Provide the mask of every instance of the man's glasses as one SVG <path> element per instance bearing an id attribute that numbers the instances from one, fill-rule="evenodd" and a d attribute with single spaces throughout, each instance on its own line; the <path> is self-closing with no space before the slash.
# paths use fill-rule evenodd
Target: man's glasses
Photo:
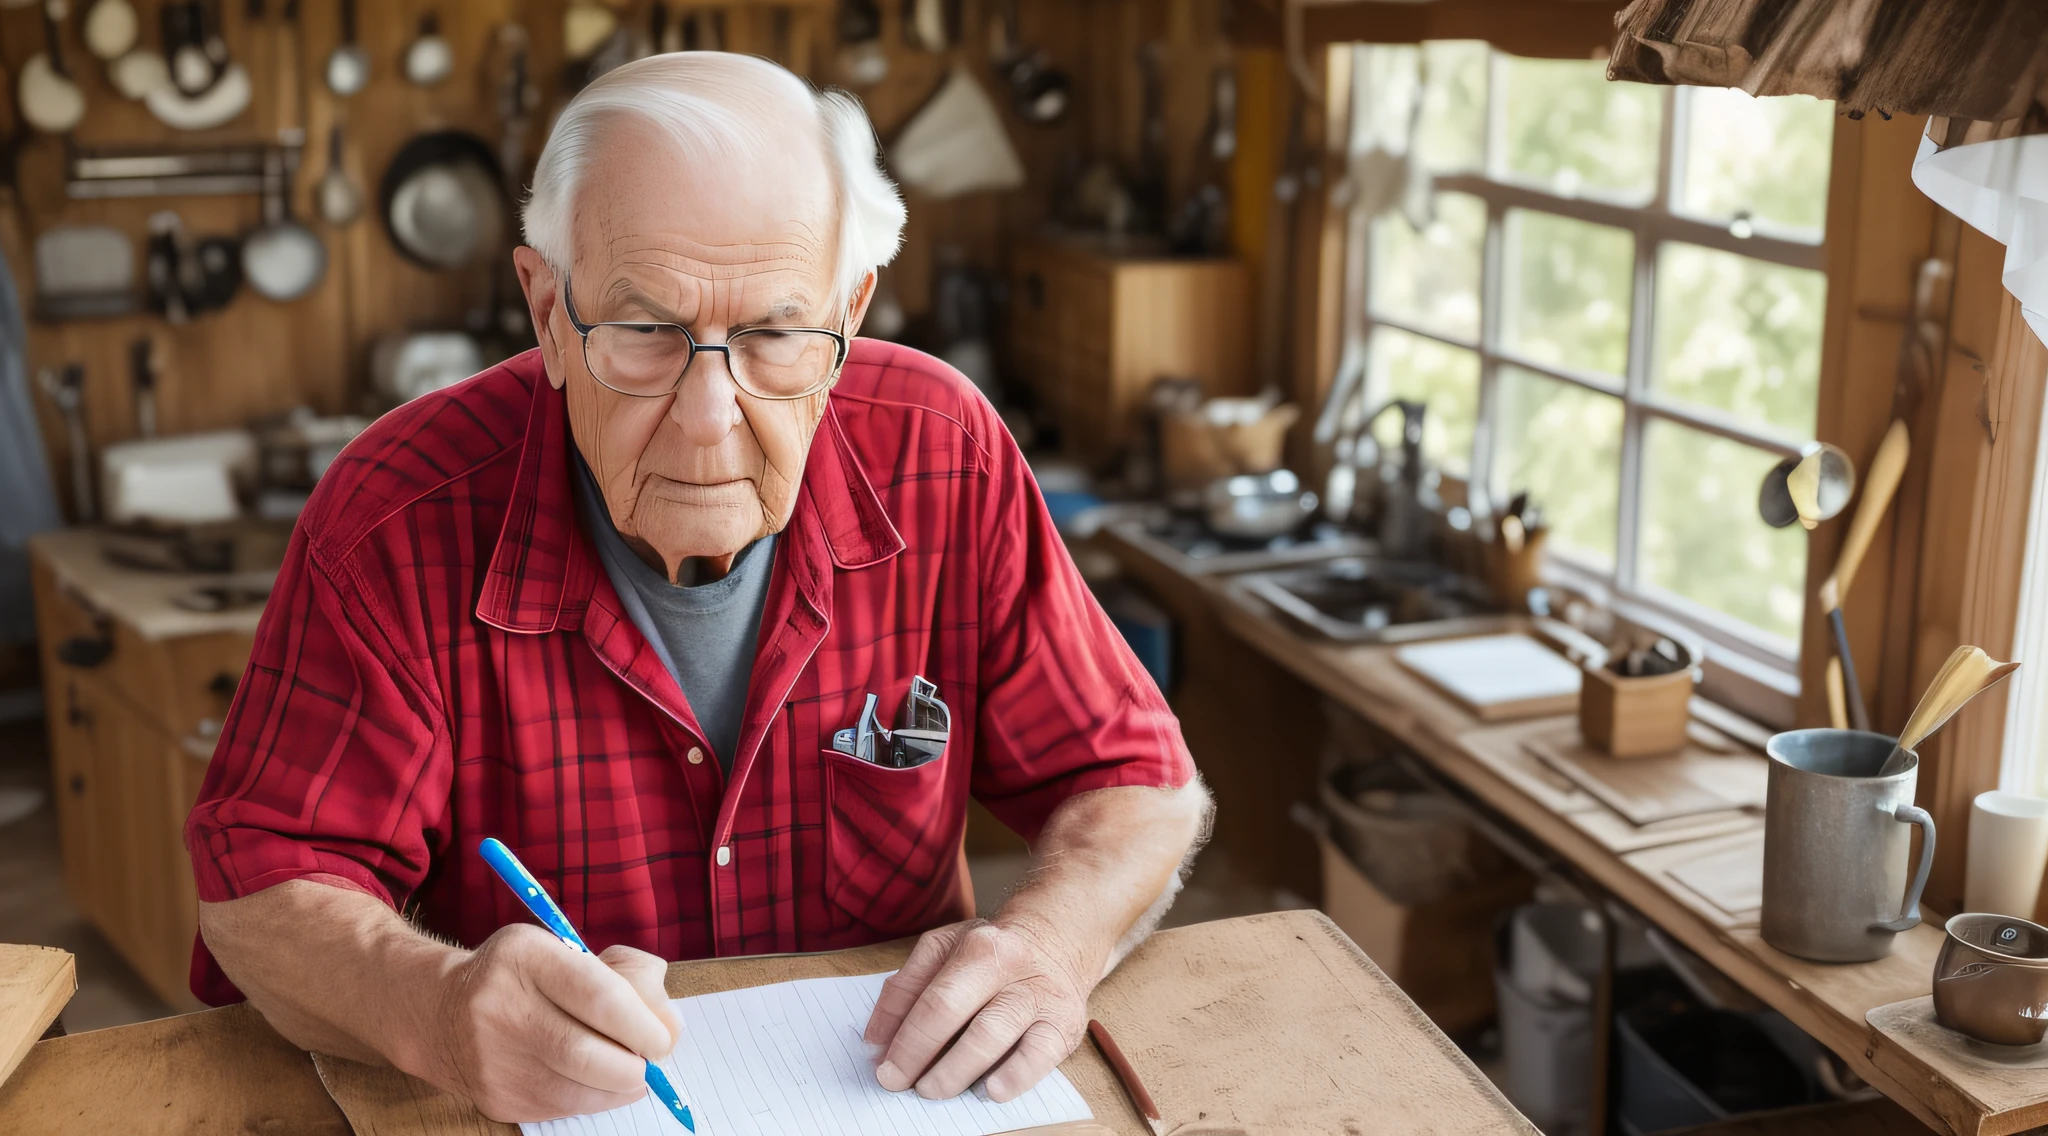
<path id="1" fill-rule="evenodd" d="M 658 322 L 583 322 L 577 315 L 566 277 L 563 308 L 582 341 L 586 368 L 605 387 L 623 395 L 653 398 L 673 393 L 698 352 L 723 352 L 736 384 L 748 395 L 764 400 L 792 400 L 808 397 L 832 386 L 846 358 L 849 341 L 844 334 L 820 327 L 753 327 L 731 333 L 723 344 L 700 344 L 680 325 Z"/>

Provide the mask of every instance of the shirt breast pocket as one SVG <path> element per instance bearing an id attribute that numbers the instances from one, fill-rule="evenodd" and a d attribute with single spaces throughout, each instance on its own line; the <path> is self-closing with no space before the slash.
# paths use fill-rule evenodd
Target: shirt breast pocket
<path id="1" fill-rule="evenodd" d="M 965 805 L 948 792 L 949 755 L 905 770 L 879 766 L 827 748 L 823 753 L 827 858 L 826 893 L 831 902 L 857 921 L 888 937 L 903 936 L 930 928 L 957 911 L 960 894 L 959 851 Z"/>

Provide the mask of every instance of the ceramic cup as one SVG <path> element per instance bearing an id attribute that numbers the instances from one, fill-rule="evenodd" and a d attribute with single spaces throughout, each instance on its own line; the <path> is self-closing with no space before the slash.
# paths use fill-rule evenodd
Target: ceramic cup
<path id="1" fill-rule="evenodd" d="M 1954 915 L 1946 924 L 1947 938 L 1937 958 L 1933 982 L 1933 999 L 1937 1020 L 1947 1027 L 1984 1042 L 2015 1046 L 2039 1044 L 2048 1030 L 2048 928 L 2014 917 L 1984 913 Z"/>
<path id="2" fill-rule="evenodd" d="M 2048 800 L 2011 792 L 1992 791 L 1978 794 L 1971 808 L 1964 908 L 1971 912 L 1994 913 L 2031 919 L 2048 862 Z"/>
<path id="3" fill-rule="evenodd" d="M 1760 934 L 1772 947 L 1803 958 L 1832 962 L 1866 962 L 1889 954 L 1894 936 L 1919 924 L 1919 900 L 1932 864 L 1936 835 L 1931 817 L 1913 804 L 1919 759 L 1910 753 L 1903 770 L 1890 776 L 1877 776 L 1896 742 L 1892 737 L 1852 730 L 1808 729 L 1777 734 L 1767 742 L 1769 758 Z M 1922 848 L 1916 864 L 1908 861 L 1913 827 L 1922 829 Z"/>

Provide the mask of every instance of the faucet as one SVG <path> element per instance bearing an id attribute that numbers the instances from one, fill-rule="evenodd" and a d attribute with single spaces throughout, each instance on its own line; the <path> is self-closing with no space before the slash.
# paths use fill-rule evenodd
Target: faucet
<path id="1" fill-rule="evenodd" d="M 1338 441 L 1339 463 L 1362 472 L 1367 445 L 1373 446 L 1377 504 L 1370 528 L 1385 556 L 1401 560 L 1418 560 L 1427 558 L 1433 534 L 1432 505 L 1425 488 L 1427 470 L 1421 449 L 1428 404 L 1418 400 L 1392 397 L 1362 416 Z M 1379 466 L 1377 445 L 1371 438 L 1371 429 L 1382 415 L 1397 409 L 1402 417 L 1400 466 L 1391 479 Z M 1333 500 L 1348 502 L 1352 494 L 1332 495 Z"/>

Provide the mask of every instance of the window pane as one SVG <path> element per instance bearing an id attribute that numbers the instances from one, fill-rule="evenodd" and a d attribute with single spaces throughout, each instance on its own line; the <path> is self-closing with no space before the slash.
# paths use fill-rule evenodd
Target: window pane
<path id="1" fill-rule="evenodd" d="M 1373 405 L 1395 397 L 1427 402 L 1423 447 L 1426 458 L 1444 472 L 1462 476 L 1469 468 L 1478 396 L 1479 357 L 1476 353 L 1388 327 L 1378 327 L 1372 333 L 1368 375 Z M 1390 412 L 1377 423 L 1373 434 L 1383 446 L 1398 446 L 1400 438 L 1400 414 Z"/>
<path id="2" fill-rule="evenodd" d="M 1482 41 L 1433 41 L 1422 44 L 1423 101 L 1417 150 L 1425 166 L 1435 172 L 1477 171 L 1484 166 L 1486 91 L 1489 47 Z"/>
<path id="3" fill-rule="evenodd" d="M 1492 471 L 1494 501 L 1504 503 L 1517 492 L 1526 491 L 1551 528 L 1551 546 L 1577 553 L 1580 558 L 1611 566 L 1614 560 L 1623 412 L 1621 400 L 1511 366 L 1503 366 L 1499 375 L 1497 433 Z"/>
<path id="4" fill-rule="evenodd" d="M 1722 411 L 1799 438 L 1811 437 L 1814 430 L 1826 279 L 1821 272 L 1778 265 L 1696 246 L 1667 242 L 1658 254 L 1654 334 L 1653 384 L 1660 394 Z"/>
<path id="5" fill-rule="evenodd" d="M 1824 228 L 1831 159 L 1833 103 L 1802 96 L 1755 98 L 1738 89 L 1689 88 L 1682 180 L 1678 199 L 1681 212 L 1716 220 L 1750 219 L 1763 229 L 1818 241 Z"/>
<path id="6" fill-rule="evenodd" d="M 1526 59 L 1501 56 L 1503 151 L 1498 157 L 1504 174 L 1514 180 L 1531 182 L 1566 196 L 1587 194 L 1637 202 L 1649 202 L 1656 190 L 1663 107 L 1662 91 L 1649 85 L 1608 82 L 1604 61 Z"/>
<path id="7" fill-rule="evenodd" d="M 1485 203 L 1476 196 L 1445 192 L 1435 197 L 1436 219 L 1419 234 L 1398 209 L 1373 221 L 1370 308 L 1375 313 L 1437 331 L 1451 337 L 1476 342 L 1479 336 L 1479 289 L 1486 218 Z"/>
<path id="8" fill-rule="evenodd" d="M 1780 459 L 1776 455 L 1655 418 L 1646 425 L 1639 561 L 1639 577 L 1646 583 L 1734 617 L 1791 643 L 1797 643 L 1802 612 L 1807 537 L 1798 526 L 1772 530 L 1757 515 L 1757 490 L 1765 473 Z"/>
<path id="9" fill-rule="evenodd" d="M 1502 337 L 1508 349 L 1531 360 L 1579 370 L 1619 375 L 1626 369 L 1633 267 L 1633 235 L 1625 230 L 1534 211 L 1512 209 L 1506 216 L 1503 294 Z"/>

